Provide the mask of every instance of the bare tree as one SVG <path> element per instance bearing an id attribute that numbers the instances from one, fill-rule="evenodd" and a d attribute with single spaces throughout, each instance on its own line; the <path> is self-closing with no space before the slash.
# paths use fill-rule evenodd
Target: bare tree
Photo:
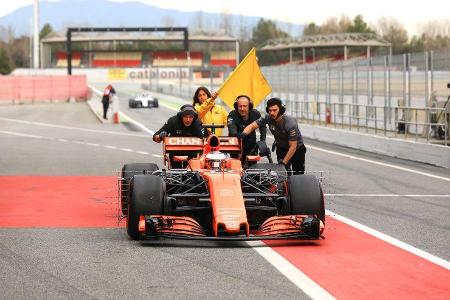
<path id="1" fill-rule="evenodd" d="M 220 29 L 227 35 L 231 35 L 232 33 L 232 15 L 225 11 L 221 13 Z"/>
<path id="2" fill-rule="evenodd" d="M 203 32 L 205 28 L 203 11 L 198 11 L 191 22 L 191 28 L 196 32 Z"/>
<path id="3" fill-rule="evenodd" d="M 382 17 L 378 21 L 377 31 L 380 36 L 388 42 L 392 43 L 392 49 L 393 53 L 401 53 L 405 51 L 405 46 L 408 41 L 408 36 L 407 32 L 404 28 L 403 25 L 393 18 Z"/>
<path id="4" fill-rule="evenodd" d="M 445 49 L 450 47 L 450 21 L 431 21 L 422 26 L 419 31 L 422 31 L 421 38 L 424 45 L 424 50 L 434 50 Z"/>

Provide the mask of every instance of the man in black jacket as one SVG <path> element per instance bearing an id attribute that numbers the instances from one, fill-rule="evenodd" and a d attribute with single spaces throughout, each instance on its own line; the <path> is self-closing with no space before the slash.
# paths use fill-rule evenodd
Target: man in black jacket
<path id="1" fill-rule="evenodd" d="M 167 121 L 153 136 L 153 140 L 158 143 L 162 141 L 164 137 L 169 136 L 175 136 L 196 137 L 203 138 L 205 135 L 205 131 L 201 123 L 198 119 L 197 113 L 194 107 L 190 104 L 186 104 L 181 107 L 179 112 L 174 116 L 170 117 Z"/>
<path id="2" fill-rule="evenodd" d="M 228 118 L 228 130 L 229 136 L 236 136 L 242 138 L 243 152 L 242 162 L 246 162 L 247 155 L 257 154 L 251 152 L 256 150 L 256 132 L 253 132 L 246 136 L 242 135 L 242 133 L 245 127 L 257 120 L 262 116 L 257 109 L 253 109 L 253 104 L 251 100 L 248 96 L 244 95 L 239 95 L 236 99 L 234 103 L 234 110 L 230 111 Z M 259 127 L 260 133 L 260 141 L 265 143 L 267 130 L 265 126 Z"/>
<path id="3" fill-rule="evenodd" d="M 181 107 L 179 112 L 174 116 L 170 117 L 167 121 L 153 136 L 153 140 L 158 143 L 162 141 L 164 137 L 171 136 L 194 137 L 202 138 L 206 136 L 206 130 L 202 126 L 201 122 L 198 120 L 198 116 L 196 111 L 193 105 L 189 104 L 186 104 Z M 172 168 L 183 168 L 183 164 L 178 162 L 173 162 L 173 153 L 170 153 L 169 156 L 170 164 Z M 186 152 L 177 152 L 176 156 L 177 155 L 185 155 L 191 158 L 195 157 L 197 154 L 196 152 L 188 151 Z"/>
<path id="4" fill-rule="evenodd" d="M 267 101 L 266 108 L 267 115 L 252 123 L 244 129 L 243 134 L 249 134 L 259 127 L 268 125 L 270 130 L 274 137 L 276 146 L 276 151 L 278 163 L 284 165 L 288 169 L 292 168 L 295 174 L 304 174 L 305 170 L 305 156 L 306 150 L 301 133 L 298 127 L 297 120 L 294 118 L 285 114 L 285 107 L 279 98 L 272 98 Z"/>

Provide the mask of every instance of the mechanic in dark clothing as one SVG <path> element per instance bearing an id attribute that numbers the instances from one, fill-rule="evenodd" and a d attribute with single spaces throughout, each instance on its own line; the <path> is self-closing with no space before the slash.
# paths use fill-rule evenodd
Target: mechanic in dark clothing
<path id="1" fill-rule="evenodd" d="M 171 136 L 194 137 L 202 138 L 206 136 L 206 130 L 203 128 L 201 123 L 198 119 L 198 115 L 193 105 L 189 104 L 186 104 L 181 107 L 179 112 L 176 115 L 169 118 L 162 128 L 157 131 L 153 136 L 153 140 L 158 143 L 162 141 L 164 137 Z M 170 164 L 172 168 L 183 168 L 183 163 L 173 161 L 173 155 L 182 156 L 186 155 L 190 158 L 196 157 L 198 153 L 190 151 L 184 152 L 179 152 L 175 153 L 169 153 Z"/>
<path id="2" fill-rule="evenodd" d="M 266 108 L 267 115 L 261 118 L 249 125 L 244 129 L 243 133 L 248 135 L 259 127 L 264 126 L 267 124 L 275 139 L 276 151 L 278 163 L 284 165 L 288 170 L 291 166 L 295 174 L 304 174 L 305 168 L 305 156 L 306 150 L 301 133 L 300 133 L 296 119 L 290 116 L 285 115 L 285 108 L 282 102 L 279 98 L 272 98 L 267 101 Z"/>
<path id="3" fill-rule="evenodd" d="M 108 85 L 105 89 L 102 97 L 103 111 L 103 119 L 107 119 L 107 112 L 113 96 L 116 92 L 112 85 Z"/>
<path id="4" fill-rule="evenodd" d="M 198 119 L 197 113 L 193 105 L 189 104 L 186 104 L 181 107 L 179 112 L 176 115 L 169 118 L 162 128 L 157 131 L 153 136 L 153 140 L 159 144 L 165 136 L 175 136 L 196 137 L 203 138 L 205 135 L 205 131 L 201 123 Z"/>
<path id="5" fill-rule="evenodd" d="M 258 110 L 253 109 L 253 104 L 251 100 L 248 96 L 244 95 L 239 95 L 236 99 L 234 103 L 234 110 L 230 111 L 227 121 L 228 127 L 228 132 L 229 136 L 233 136 L 242 137 L 243 153 L 242 160 L 245 164 L 247 155 L 254 155 L 256 150 L 256 139 L 256 132 L 253 132 L 246 136 L 242 136 L 242 133 L 245 127 L 262 117 Z M 265 143 L 267 130 L 266 125 L 259 127 L 260 133 L 260 141 Z"/>

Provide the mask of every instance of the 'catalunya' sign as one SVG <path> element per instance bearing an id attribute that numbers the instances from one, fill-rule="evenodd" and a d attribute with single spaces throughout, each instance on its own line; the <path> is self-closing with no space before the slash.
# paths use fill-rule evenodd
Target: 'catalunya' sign
<path id="1" fill-rule="evenodd" d="M 137 80 L 154 78 L 165 79 L 171 79 L 188 78 L 189 70 L 188 68 L 141 68 L 137 69 L 135 68 L 131 69 L 125 68 L 115 68 L 108 70 L 108 78 L 111 80 Z"/>

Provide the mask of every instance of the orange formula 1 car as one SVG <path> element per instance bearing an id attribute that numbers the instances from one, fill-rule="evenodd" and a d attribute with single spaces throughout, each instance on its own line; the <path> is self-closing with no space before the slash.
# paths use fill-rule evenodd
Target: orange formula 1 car
<path id="1" fill-rule="evenodd" d="M 134 240 L 164 238 L 238 241 L 247 240 L 287 239 L 319 239 L 323 234 L 325 217 L 323 192 L 319 181 L 314 175 L 289 175 L 282 165 L 267 163 L 256 163 L 243 170 L 240 159 L 235 158 L 241 151 L 238 139 L 234 137 L 219 137 L 212 135 L 206 140 L 190 137 L 164 137 L 164 168 L 160 170 L 156 164 L 146 163 L 124 164 L 120 181 L 120 202 L 122 214 L 126 219 L 128 235 Z M 259 160 L 259 156 L 247 157 L 255 161 Z"/>

